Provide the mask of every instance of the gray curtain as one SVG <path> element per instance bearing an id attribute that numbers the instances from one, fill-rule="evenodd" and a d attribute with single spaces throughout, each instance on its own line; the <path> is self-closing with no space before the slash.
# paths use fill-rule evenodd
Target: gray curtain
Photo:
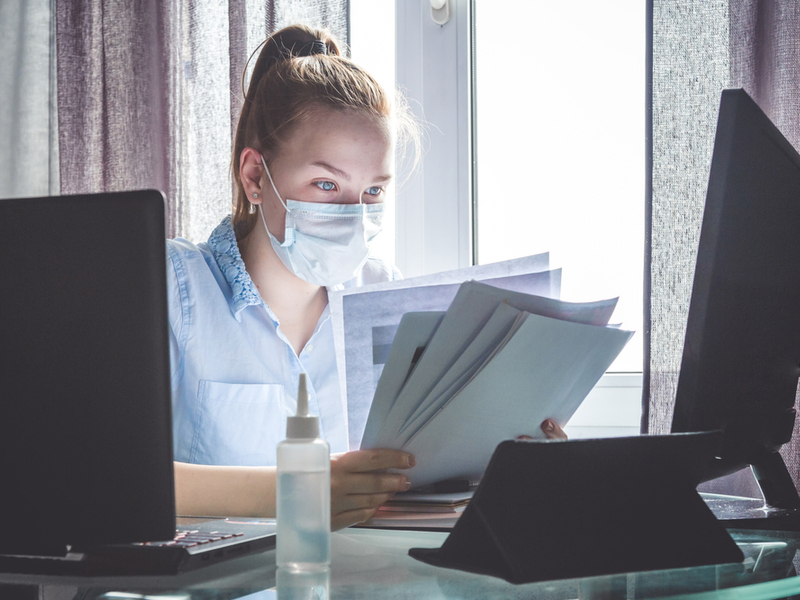
<path id="1" fill-rule="evenodd" d="M 647 237 L 648 272 L 646 277 L 646 351 L 643 430 L 653 433 L 666 433 L 670 428 L 710 162 L 721 89 L 742 87 L 750 94 L 796 148 L 800 147 L 800 4 L 792 0 L 652 0 L 652 186 Z M 705 486 L 704 490 L 760 496 L 750 471 L 746 470 Z M 796 483 L 800 482 L 799 436 L 796 422 L 794 441 L 781 452 Z"/>
<path id="2" fill-rule="evenodd" d="M 162 2 L 158 0 L 56 0 L 56 31 L 58 62 L 58 122 L 61 192 L 81 193 L 155 187 L 165 192 L 168 202 L 168 234 L 202 242 L 231 207 L 232 187 L 230 173 L 232 137 L 242 100 L 242 73 L 248 56 L 272 31 L 297 22 L 330 29 L 345 44 L 348 36 L 348 0 L 193 0 L 185 2 Z"/>

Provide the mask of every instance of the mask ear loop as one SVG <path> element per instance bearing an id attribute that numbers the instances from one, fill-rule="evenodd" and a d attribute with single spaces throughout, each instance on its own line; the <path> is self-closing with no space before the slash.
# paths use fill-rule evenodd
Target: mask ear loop
<path id="1" fill-rule="evenodd" d="M 266 232 L 267 232 L 268 236 L 272 236 L 268 229 L 264 215 L 263 207 L 263 202 L 262 205 L 259 205 L 259 209 L 258 211 L 260 215 L 263 224 Z"/>
<path id="2" fill-rule="evenodd" d="M 264 159 L 263 155 L 261 155 L 261 160 L 273 190 L 284 208 L 285 208 L 287 212 L 291 212 L 287 205 L 281 197 L 274 183 L 268 168 Z"/>
<path id="3" fill-rule="evenodd" d="M 278 192 L 265 161 L 263 155 L 261 155 L 261 161 L 269 180 L 275 194 L 287 212 L 287 214 L 291 212 L 287 205 L 283 200 Z M 269 231 L 264 215 L 263 204 L 263 200 L 259 207 L 259 211 L 265 230 L 270 237 L 272 235 Z M 280 246 L 286 246 L 291 245 L 290 236 L 286 235 L 284 241 Z"/>

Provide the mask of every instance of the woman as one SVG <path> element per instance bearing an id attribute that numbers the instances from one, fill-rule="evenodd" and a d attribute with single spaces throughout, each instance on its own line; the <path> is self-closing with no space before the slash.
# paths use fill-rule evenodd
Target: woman
<path id="1" fill-rule="evenodd" d="M 331 444 L 332 529 L 338 529 L 367 519 L 395 493 L 409 488 L 407 476 L 386 469 L 407 469 L 416 463 L 409 453 L 387 449 L 347 452 L 345 405 L 340 397 L 328 303 L 329 290 L 398 279 L 396 268 L 369 255 L 369 241 L 379 232 L 386 188 L 392 180 L 393 124 L 402 133 L 409 120 L 373 78 L 340 54 L 339 47 L 327 32 L 296 25 L 277 32 L 265 42 L 255 66 L 236 132 L 232 163 L 236 187 L 233 213 L 216 228 L 205 245 L 176 240 L 168 242 L 176 496 L 178 514 L 275 516 L 275 447 L 284 436 L 286 417 L 294 411 L 293 395 L 300 371 L 308 374 L 311 412 L 320 416 L 321 436 Z M 549 437 L 563 437 L 561 429 L 549 420 L 543 427 Z"/>

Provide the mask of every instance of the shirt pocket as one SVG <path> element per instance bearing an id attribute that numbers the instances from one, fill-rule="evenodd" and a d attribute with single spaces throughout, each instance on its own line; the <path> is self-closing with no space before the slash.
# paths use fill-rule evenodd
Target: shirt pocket
<path id="1" fill-rule="evenodd" d="M 198 412 L 190 460 L 197 464 L 240 466 L 274 466 L 276 462 L 276 445 L 285 438 L 286 418 L 294 412 L 294 401 L 287 396 L 282 384 L 235 384 L 201 380 L 198 389 Z"/>

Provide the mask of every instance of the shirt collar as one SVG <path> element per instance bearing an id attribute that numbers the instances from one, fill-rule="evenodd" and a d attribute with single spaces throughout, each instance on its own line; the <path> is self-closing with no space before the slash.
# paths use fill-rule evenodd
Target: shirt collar
<path id="1" fill-rule="evenodd" d="M 240 253 L 231 222 L 231 217 L 227 216 L 213 231 L 208 241 L 208 245 L 220 269 L 232 291 L 231 306 L 232 313 L 236 319 L 240 320 L 239 312 L 248 306 L 255 305 L 264 305 L 263 301 L 256 289 L 246 269 Z"/>

